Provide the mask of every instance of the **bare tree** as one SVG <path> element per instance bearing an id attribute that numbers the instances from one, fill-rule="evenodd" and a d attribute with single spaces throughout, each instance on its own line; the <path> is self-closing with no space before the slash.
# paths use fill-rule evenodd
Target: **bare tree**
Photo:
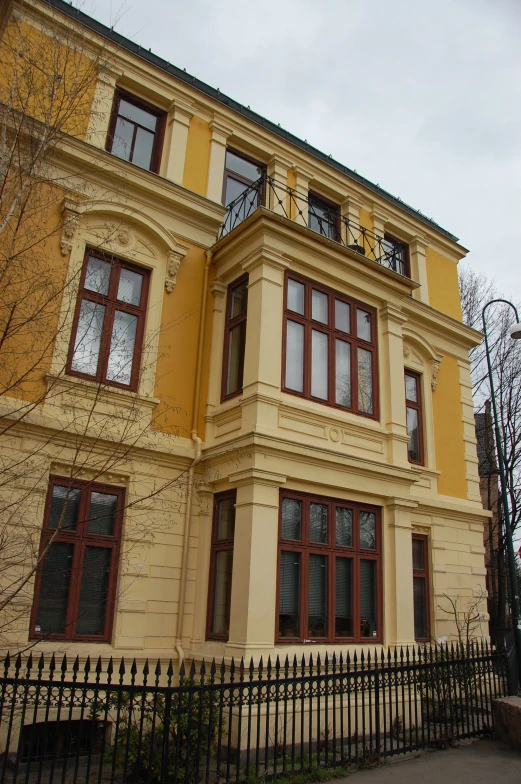
<path id="1" fill-rule="evenodd" d="M 68 258 L 59 253 L 62 219 L 60 208 L 65 194 L 77 193 L 88 174 L 78 169 L 66 176 L 56 162 L 68 137 L 83 137 L 97 110 L 94 97 L 98 74 L 108 63 L 108 52 L 96 47 L 81 29 L 56 23 L 44 33 L 18 16 L 10 18 L 0 42 L 0 647 L 27 647 L 27 618 L 32 604 L 34 578 L 64 526 L 74 493 L 68 492 L 54 528 L 42 546 L 41 527 L 50 464 L 63 465 L 69 479 L 94 484 L 108 475 L 132 476 L 132 493 L 127 494 L 123 559 L 129 559 L 133 548 L 140 550 L 152 542 L 151 518 L 156 533 L 171 526 L 172 515 L 184 498 L 186 471 L 166 472 L 138 479 L 130 468 L 131 460 L 153 458 L 157 436 L 154 426 L 159 415 L 164 423 L 175 409 L 163 400 L 160 409 L 144 411 L 137 396 L 119 395 L 103 382 L 86 381 L 79 389 L 67 384 L 66 363 L 56 367 L 57 345 L 68 344 L 80 271 L 70 271 Z M 115 373 L 128 374 L 129 355 L 125 349 L 126 333 L 113 331 L 110 346 L 119 363 Z M 91 314 L 78 338 L 85 359 L 93 351 L 89 341 L 96 340 L 96 316 Z M 157 333 L 144 340 L 141 362 L 141 374 L 157 361 Z M 106 246 L 114 226 L 98 242 Z M 102 343 L 100 351 L 109 351 Z"/>
<path id="2" fill-rule="evenodd" d="M 495 379 L 495 389 L 501 439 L 504 455 L 511 522 L 514 532 L 521 530 L 521 343 L 510 338 L 509 331 L 514 315 L 509 305 L 499 303 L 487 310 L 487 328 L 489 339 L 491 363 Z M 501 505 L 497 485 L 497 464 L 495 456 L 495 437 L 486 439 L 488 453 L 481 465 L 481 478 L 486 484 L 486 505 L 494 514 L 489 526 L 489 555 L 492 574 L 497 576 L 497 585 L 493 585 L 489 605 L 491 624 L 500 638 L 504 634 L 506 597 L 506 554 Z M 476 273 L 467 266 L 462 266 L 460 273 L 460 287 L 464 324 L 482 330 L 482 309 L 486 303 L 502 296 L 497 291 L 494 281 L 481 274 Z M 490 395 L 484 342 L 470 352 L 474 396 L 477 412 L 487 413 L 487 402 Z"/>

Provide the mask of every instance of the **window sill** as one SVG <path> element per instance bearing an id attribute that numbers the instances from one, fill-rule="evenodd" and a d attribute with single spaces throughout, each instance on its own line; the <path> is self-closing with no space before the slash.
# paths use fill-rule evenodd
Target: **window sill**
<path id="1" fill-rule="evenodd" d="M 58 394 L 71 393 L 76 395 L 79 391 L 89 399 L 93 400 L 97 399 L 101 402 L 123 405 L 137 405 L 152 409 L 161 402 L 158 398 L 143 395 L 138 392 L 87 380 L 76 376 L 47 372 L 45 376 L 48 386 L 48 392 L 51 388 Z"/>

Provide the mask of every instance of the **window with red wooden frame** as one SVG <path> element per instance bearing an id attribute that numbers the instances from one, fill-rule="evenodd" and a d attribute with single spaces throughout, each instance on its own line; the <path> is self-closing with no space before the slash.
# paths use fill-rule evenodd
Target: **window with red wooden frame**
<path id="1" fill-rule="evenodd" d="M 209 584 L 207 620 L 207 639 L 223 640 L 227 642 L 229 633 L 234 541 L 236 490 L 223 493 L 214 496 Z"/>
<path id="2" fill-rule="evenodd" d="M 125 503 L 125 489 L 115 486 L 70 480 L 66 478 L 51 477 L 46 503 L 40 550 L 43 559 L 37 572 L 30 630 L 31 639 L 87 640 L 110 643 L 115 599 L 123 512 Z"/>
<path id="3" fill-rule="evenodd" d="M 248 276 L 246 275 L 233 282 L 228 288 L 225 329 L 221 397 L 222 401 L 242 393 L 245 350 L 247 315 L 248 287 Z"/>
<path id="4" fill-rule="evenodd" d="M 403 276 L 410 277 L 409 247 L 406 243 L 385 232 L 382 244 L 384 253 L 383 263 L 388 267 Z"/>
<path id="5" fill-rule="evenodd" d="M 344 641 L 349 642 L 381 641 L 383 636 L 382 622 L 381 531 L 380 510 L 375 507 L 284 491 L 280 496 L 278 577 L 276 638 L 278 642 L 292 643 L 315 641 L 331 642 Z"/>
<path id="6" fill-rule="evenodd" d="M 112 257 L 87 250 L 82 271 L 67 366 L 67 373 L 101 383 L 137 391 L 148 297 L 149 277 L 148 271 Z"/>
<path id="7" fill-rule="evenodd" d="M 321 235 L 338 242 L 341 242 L 340 221 L 340 209 L 337 205 L 309 191 L 308 200 L 308 227 Z"/>
<path id="8" fill-rule="evenodd" d="M 375 309 L 294 273 L 286 273 L 284 301 L 284 324 L 282 384 L 283 391 L 372 418 L 378 418 L 378 390 L 377 315 Z"/>
<path id="9" fill-rule="evenodd" d="M 106 144 L 107 151 L 144 169 L 158 173 L 159 171 L 166 116 L 165 112 L 125 92 L 118 90 L 115 94 L 112 112 Z"/>
<path id="10" fill-rule="evenodd" d="M 407 433 L 409 438 L 408 449 L 408 456 L 409 462 L 420 465 L 424 465 L 423 417 L 421 387 L 421 376 L 418 374 L 406 369 L 405 374 L 406 419 L 407 427 Z"/>
<path id="11" fill-rule="evenodd" d="M 430 641 L 430 610 L 429 587 L 428 556 L 428 536 L 413 533 L 412 538 L 413 572 L 414 621 L 415 641 Z"/>

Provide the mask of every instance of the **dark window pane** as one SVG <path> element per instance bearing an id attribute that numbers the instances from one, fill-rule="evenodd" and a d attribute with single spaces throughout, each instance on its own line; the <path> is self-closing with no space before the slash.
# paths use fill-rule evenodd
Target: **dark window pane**
<path id="1" fill-rule="evenodd" d="M 336 509 L 336 545 L 341 546 L 352 547 L 353 545 L 352 527 L 353 515 L 352 510 L 338 507 Z"/>
<path id="2" fill-rule="evenodd" d="M 66 630 L 66 621 L 68 598 L 74 551 L 74 545 L 65 543 L 52 543 L 46 555 L 43 563 L 35 628 L 35 633 L 52 634 L 63 634 Z"/>
<path id="3" fill-rule="evenodd" d="M 417 387 L 417 381 L 416 377 L 406 374 L 405 377 L 406 399 L 412 402 L 418 402 Z"/>
<path id="4" fill-rule="evenodd" d="M 418 570 L 425 570 L 425 553 L 424 546 L 425 544 L 423 539 L 418 539 L 414 538 L 412 541 L 413 565 L 413 569 Z"/>
<path id="5" fill-rule="evenodd" d="M 288 278 L 287 287 L 287 308 L 294 312 L 304 315 L 304 308 L 305 286 L 297 281 Z"/>
<path id="6" fill-rule="evenodd" d="M 335 342 L 335 400 L 337 404 L 347 407 L 351 407 L 352 403 L 351 398 L 351 347 L 349 343 L 337 339 Z"/>
<path id="7" fill-rule="evenodd" d="M 232 319 L 244 313 L 246 313 L 247 309 L 248 285 L 248 281 L 245 280 L 241 283 L 233 288 L 231 296 L 231 309 L 230 318 Z"/>
<path id="8" fill-rule="evenodd" d="M 409 460 L 419 462 L 421 458 L 420 450 L 419 427 L 419 412 L 415 409 L 407 407 L 407 432 L 409 437 L 408 452 Z"/>
<path id="9" fill-rule="evenodd" d="M 328 335 L 312 329 L 312 367 L 311 390 L 311 395 L 322 399 L 327 400 L 328 396 Z"/>
<path id="10" fill-rule="evenodd" d="M 126 385 L 130 384 L 132 372 L 137 325 L 138 320 L 137 316 L 121 311 L 115 311 L 107 372 L 107 379 L 113 381 Z"/>
<path id="11" fill-rule="evenodd" d="M 139 306 L 141 298 L 142 285 L 143 281 L 143 275 L 121 267 L 117 295 L 117 299 L 121 301 L 132 305 Z"/>
<path id="12" fill-rule="evenodd" d="M 320 234 L 329 238 L 335 239 L 337 235 L 337 230 L 336 228 L 338 219 L 336 210 L 332 207 L 310 196 L 308 208 L 308 227 Z"/>
<path id="13" fill-rule="evenodd" d="M 211 632 L 215 634 L 224 635 L 228 635 L 229 631 L 232 577 L 233 557 L 233 550 L 216 552 L 214 588 L 214 596 L 213 615 L 211 627 Z"/>
<path id="14" fill-rule="evenodd" d="M 310 554 L 309 559 L 308 614 L 308 637 L 327 637 L 327 556 Z"/>
<path id="15" fill-rule="evenodd" d="M 383 241 L 384 257 L 384 264 L 400 274 L 405 275 L 406 271 L 406 246 L 398 241 L 385 236 Z"/>
<path id="16" fill-rule="evenodd" d="M 96 376 L 102 335 L 106 306 L 84 299 L 81 304 L 72 363 L 72 370 L 88 375 Z"/>
<path id="17" fill-rule="evenodd" d="M 226 179 L 224 204 L 227 206 L 244 194 L 244 198 L 239 200 L 236 205 L 232 208 L 232 213 L 227 219 L 228 228 L 230 229 L 253 213 L 258 206 L 259 202 L 259 192 L 257 188 L 239 181 L 228 175 Z"/>
<path id="18" fill-rule="evenodd" d="M 310 542 L 326 544 L 328 540 L 328 507 L 322 504 L 310 503 L 310 532 L 309 534 Z"/>
<path id="19" fill-rule="evenodd" d="M 427 619 L 426 596 L 426 582 L 424 578 L 420 577 L 415 577 L 413 583 L 414 607 L 414 617 L 415 639 L 424 639 L 428 638 Z"/>
<path id="20" fill-rule="evenodd" d="M 91 534 L 113 536 L 115 528 L 115 517 L 118 499 L 117 495 L 98 492 L 92 492 L 89 514 L 88 527 L 88 533 Z"/>
<path id="21" fill-rule="evenodd" d="M 218 501 L 218 512 L 217 535 L 218 540 L 234 539 L 235 519 L 235 498 L 226 498 Z"/>
<path id="22" fill-rule="evenodd" d="M 296 637 L 300 637 L 299 618 L 300 598 L 300 554 L 291 552 L 281 552 L 280 569 L 280 589 L 279 612 L 279 636 L 292 638 Z"/>
<path id="23" fill-rule="evenodd" d="M 372 353 L 362 348 L 358 348 L 358 407 L 361 412 L 373 414 L 373 393 L 372 370 Z"/>
<path id="24" fill-rule="evenodd" d="M 357 309 L 357 334 L 358 338 L 368 341 L 371 341 L 371 319 L 370 314 L 362 310 Z"/>
<path id="25" fill-rule="evenodd" d="M 361 637 L 369 637 L 376 636 L 375 632 L 377 631 L 376 622 L 376 562 L 362 560 L 360 563 L 360 631 Z"/>
<path id="26" fill-rule="evenodd" d="M 130 160 L 132 148 L 132 144 L 135 128 L 134 124 L 118 116 L 113 140 L 111 152 L 115 155 L 125 160 Z"/>
<path id="27" fill-rule="evenodd" d="M 141 128 L 138 128 L 136 134 L 132 156 L 132 163 L 144 169 L 150 169 L 155 135 L 154 134 Z"/>
<path id="28" fill-rule="evenodd" d="M 340 300 L 335 300 L 335 328 L 346 333 L 350 333 L 350 305 Z"/>
<path id="29" fill-rule="evenodd" d="M 352 591 L 352 560 L 341 558 L 336 558 L 336 580 L 335 615 L 335 637 L 353 637 Z"/>
<path id="30" fill-rule="evenodd" d="M 287 327 L 286 354 L 286 363 L 285 386 L 290 389 L 303 393 L 304 373 L 304 326 L 295 322 L 287 320 Z"/>
<path id="31" fill-rule="evenodd" d="M 282 538 L 293 540 L 301 540 L 302 536 L 301 532 L 302 506 L 301 501 L 293 499 L 285 498 L 282 501 Z"/>
<path id="32" fill-rule="evenodd" d="M 360 512 L 360 547 L 363 549 L 376 549 L 376 518 L 374 513 L 364 512 Z"/>
<path id="33" fill-rule="evenodd" d="M 230 171 L 232 171 L 253 182 L 260 178 L 263 172 L 263 168 L 242 158 L 229 150 L 227 150 L 226 157 L 225 168 Z"/>
<path id="34" fill-rule="evenodd" d="M 86 547 L 84 557 L 76 633 L 80 635 L 89 635 L 100 636 L 105 634 L 105 622 L 112 550 L 107 548 L 91 547 Z"/>
<path id="35" fill-rule="evenodd" d="M 134 122 L 147 128 L 152 131 L 156 131 L 157 120 L 157 116 L 123 99 L 121 99 L 119 105 L 118 114 Z"/>
<path id="36" fill-rule="evenodd" d="M 90 256 L 88 262 L 84 285 L 86 289 L 99 293 L 103 295 L 108 295 L 110 278 L 112 266 L 109 262 Z"/>
<path id="37" fill-rule="evenodd" d="M 246 322 L 243 321 L 231 329 L 229 333 L 228 356 L 228 368 L 226 384 L 226 394 L 232 394 L 241 390 L 243 383 L 244 355 L 245 349 L 246 327 Z"/>
<path id="38" fill-rule="evenodd" d="M 324 324 L 328 324 L 328 296 L 322 292 L 312 289 L 312 319 L 320 322 Z"/>
<path id="39" fill-rule="evenodd" d="M 58 527 L 63 530 L 76 530 L 78 516 L 80 497 L 80 490 L 64 486 L 54 485 L 51 504 L 49 524 L 49 528 L 54 529 Z"/>

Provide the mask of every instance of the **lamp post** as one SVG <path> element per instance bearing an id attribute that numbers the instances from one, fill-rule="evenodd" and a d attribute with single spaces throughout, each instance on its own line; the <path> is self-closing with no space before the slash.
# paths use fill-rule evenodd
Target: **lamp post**
<path id="1" fill-rule="evenodd" d="M 521 340 L 521 325 L 517 308 L 510 302 L 503 299 L 495 299 L 488 302 L 482 310 L 483 331 L 485 339 L 486 354 L 495 431 L 495 435 L 500 477 L 502 506 L 505 524 L 510 585 L 511 608 L 517 659 L 518 683 L 521 687 L 521 616 L 516 569 L 514 548 L 508 497 L 505 464 L 494 386 L 494 382 L 486 324 L 485 313 L 492 304 L 503 303 L 512 308 L 515 314 L 516 322 L 509 330 L 511 339 Z"/>

